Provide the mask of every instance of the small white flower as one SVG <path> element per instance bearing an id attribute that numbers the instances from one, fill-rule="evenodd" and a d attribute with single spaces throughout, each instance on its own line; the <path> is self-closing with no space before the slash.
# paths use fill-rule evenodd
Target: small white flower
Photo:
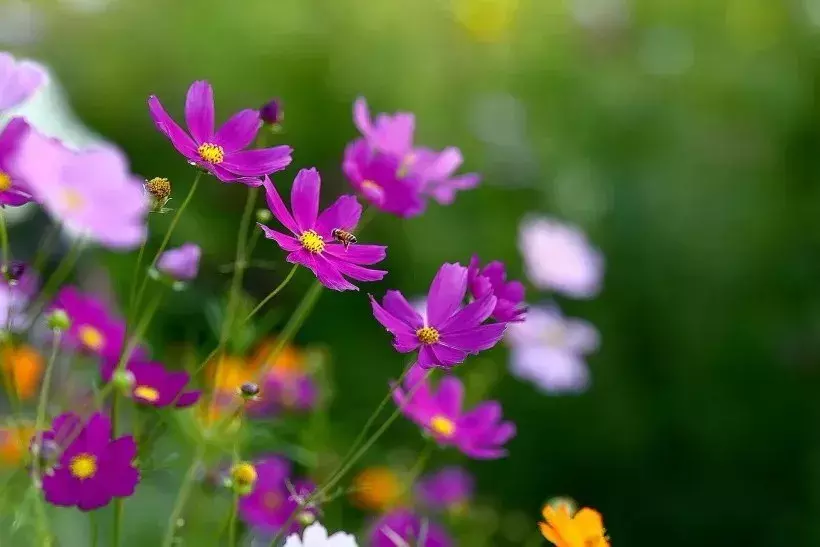
<path id="1" fill-rule="evenodd" d="M 294 534 L 287 538 L 284 547 L 358 547 L 357 543 L 353 535 L 342 532 L 338 532 L 329 537 L 326 530 L 320 523 L 316 522 L 305 529 L 301 539 L 298 534 Z"/>

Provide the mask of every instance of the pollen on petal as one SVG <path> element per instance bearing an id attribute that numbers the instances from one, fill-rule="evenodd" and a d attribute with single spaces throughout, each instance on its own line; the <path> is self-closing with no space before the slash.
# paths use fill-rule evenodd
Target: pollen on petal
<path id="1" fill-rule="evenodd" d="M 133 391 L 133 397 L 140 399 L 150 402 L 156 402 L 159 398 L 160 394 L 158 390 L 150 386 L 141 385 L 136 387 Z"/>
<path id="2" fill-rule="evenodd" d="M 88 325 L 81 325 L 78 329 L 78 336 L 81 342 L 88 348 L 95 351 L 99 351 L 103 346 L 105 342 L 103 334 L 97 329 Z"/>
<path id="3" fill-rule="evenodd" d="M 9 190 L 12 184 L 11 177 L 6 173 L 0 170 L 0 192 Z"/>

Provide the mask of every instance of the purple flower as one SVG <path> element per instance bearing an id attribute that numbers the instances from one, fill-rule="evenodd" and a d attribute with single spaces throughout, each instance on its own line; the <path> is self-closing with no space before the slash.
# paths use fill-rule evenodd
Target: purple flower
<path id="1" fill-rule="evenodd" d="M 263 182 L 269 207 L 274 216 L 293 236 L 281 233 L 259 224 L 267 239 L 272 239 L 284 250 L 288 252 L 287 262 L 302 265 L 310 269 L 324 286 L 338 291 L 359 289 L 344 277 L 367 282 L 381 280 L 387 272 L 362 267 L 380 262 L 386 255 L 386 246 L 354 244 L 346 248 L 340 243 L 333 242 L 332 231 L 337 228 L 350 232 L 358 223 L 363 209 L 354 196 L 348 195 L 341 196 L 329 207 L 318 214 L 321 181 L 316 169 L 301 169 L 295 178 L 291 194 L 292 216 L 272 183 L 266 177 Z"/>
<path id="2" fill-rule="evenodd" d="M 447 368 L 464 361 L 468 354 L 475 354 L 492 347 L 500 340 L 506 327 L 505 323 L 481 324 L 492 314 L 498 299 L 490 293 L 462 308 L 467 288 L 468 270 L 459 264 L 444 264 L 439 270 L 432 283 L 427 298 L 427 314 L 423 316 L 415 311 L 399 291 L 387 291 L 381 305 L 370 295 L 374 317 L 395 337 L 394 348 L 401 353 L 408 353 L 419 349 L 418 364 L 425 368 L 436 366 Z"/>
<path id="3" fill-rule="evenodd" d="M 47 212 L 69 231 L 109 248 L 126 250 L 138 246 L 146 237 L 146 218 L 150 205 L 143 191 L 142 180 L 130 173 L 125 156 L 116 148 L 109 146 L 78 152 L 68 150 L 58 141 L 44 137 L 34 130 L 29 130 L 20 142 L 13 170 L 28 183 L 32 193 Z"/>
<path id="4" fill-rule="evenodd" d="M 361 97 L 355 101 L 353 109 L 353 119 L 356 126 L 366 140 L 369 147 L 373 150 L 397 157 L 401 159 L 412 152 L 415 118 L 412 113 L 400 112 L 393 115 L 379 114 L 372 123 L 366 100 Z"/>
<path id="5" fill-rule="evenodd" d="M 25 329 L 29 323 L 27 312 L 28 305 L 39 288 L 39 279 L 36 273 L 32 269 L 24 267 L 22 273 L 14 276 L 17 281 L 11 281 L 9 276 L 0 276 L 0 324 L 2 329 L 8 328 L 13 332 Z M 9 268 L 15 268 L 15 263 L 11 263 Z"/>
<path id="6" fill-rule="evenodd" d="M 68 286 L 60 290 L 49 308 L 64 310 L 71 320 L 71 326 L 63 335 L 63 343 L 68 347 L 114 359 L 118 358 L 123 346 L 125 335 L 125 323 L 123 319 L 112 313 L 104 302 L 92 295 L 82 293 L 76 287 Z M 140 353 L 139 348 L 135 353 Z"/>
<path id="7" fill-rule="evenodd" d="M 433 391 L 430 382 L 421 368 L 414 366 L 405 379 L 403 391 L 399 385 L 393 391 L 393 399 L 407 417 L 428 432 L 440 445 L 454 446 L 467 456 L 476 459 L 498 459 L 508 455 L 503 445 L 516 434 L 516 426 L 511 422 L 501 420 L 502 411 L 500 403 L 493 401 L 483 402 L 470 411 L 463 411 L 464 386 L 460 380 L 453 376 L 447 376 L 440 381 L 437 393 Z"/>
<path id="8" fill-rule="evenodd" d="M 316 384 L 311 376 L 304 374 L 281 374 L 271 373 L 265 379 L 262 389 L 264 405 L 267 411 L 277 412 L 284 409 L 288 410 L 303 411 L 310 410 L 315 406 L 318 394 Z"/>
<path id="9" fill-rule="evenodd" d="M 272 99 L 261 107 L 260 112 L 261 121 L 269 125 L 277 125 L 281 123 L 284 117 L 284 114 L 281 103 L 278 99 Z"/>
<path id="10" fill-rule="evenodd" d="M 177 408 L 184 408 L 194 405 L 199 399 L 201 394 L 199 390 L 185 391 L 191 377 L 184 371 L 167 371 L 161 363 L 139 360 L 130 360 L 124 369 L 133 376 L 130 392 L 132 399 L 138 403 L 159 408 L 173 405 Z M 101 369 L 101 375 L 104 381 L 110 382 L 116 369 L 117 359 L 108 358 L 104 362 Z"/>
<path id="11" fill-rule="evenodd" d="M 399 177 L 400 160 L 396 157 L 375 151 L 370 147 L 365 139 L 357 139 L 346 147 L 342 168 L 346 177 L 359 194 L 367 201 L 380 210 L 406 218 L 417 216 L 425 210 L 426 203 L 421 193 L 423 183 L 422 179 L 416 176 Z"/>
<path id="12" fill-rule="evenodd" d="M 13 56 L 5 52 L 0 52 L 0 111 L 15 107 L 31 97 L 47 80 L 46 72 L 41 65 L 27 60 L 16 61 Z"/>
<path id="13" fill-rule="evenodd" d="M 27 184 L 13 169 L 14 164 L 13 159 L 17 151 L 19 143 L 28 131 L 29 127 L 25 120 L 16 117 L 12 119 L 0 134 L 0 206 L 20 206 L 32 200 L 31 191 Z"/>
<path id="14" fill-rule="evenodd" d="M 148 102 L 151 115 L 157 127 L 171 142 L 176 149 L 192 163 L 206 170 L 225 183 L 237 181 L 252 185 L 259 185 L 259 177 L 282 170 L 290 164 L 292 148 L 288 146 L 249 150 L 245 150 L 255 139 L 261 125 L 260 112 L 250 109 L 243 110 L 234 115 L 215 132 L 213 92 L 211 85 L 205 81 L 195 81 L 188 90 L 185 107 L 185 118 L 190 136 L 169 116 L 156 96 L 150 96 Z"/>
<path id="15" fill-rule="evenodd" d="M 523 304 L 525 291 L 523 284 L 518 281 L 507 281 L 504 263 L 497 261 L 489 262 L 482 270 L 479 257 L 475 256 L 471 259 L 468 269 L 468 285 L 471 296 L 477 300 L 485 297 L 490 293 L 498 299 L 491 316 L 495 319 L 504 322 L 516 322 L 523 321 L 527 310 Z"/>
<path id="16" fill-rule="evenodd" d="M 523 256 L 529 279 L 537 288 L 555 290 L 569 297 L 582 298 L 592 298 L 599 292 L 603 273 L 603 258 L 600 252 L 591 246 L 583 232 L 573 226 L 561 223 L 546 217 L 524 219 L 519 230 L 519 246 Z"/>
<path id="17" fill-rule="evenodd" d="M 91 511 L 107 505 L 114 497 L 128 497 L 132 495 L 140 479 L 140 474 L 134 463 L 137 453 L 133 437 L 125 436 L 112 440 L 110 419 L 98 412 L 92 415 L 84 426 L 80 417 L 71 413 L 63 414 L 54 419 L 51 431 L 44 432 L 43 439 L 56 441 L 62 450 L 58 463 L 51 471 L 42 477 L 42 485 L 46 501 L 57 506 L 67 507 L 76 506 L 82 511 Z"/>
<path id="18" fill-rule="evenodd" d="M 459 149 L 454 147 L 449 147 L 440 152 L 424 148 L 418 148 L 414 151 L 412 160 L 409 166 L 409 173 L 415 173 L 425 182 L 421 191 L 443 205 L 448 205 L 453 203 L 457 191 L 476 188 L 480 181 L 480 175 L 472 173 L 453 176 L 454 172 L 459 168 L 463 161 L 463 157 Z"/>
<path id="19" fill-rule="evenodd" d="M 284 458 L 277 456 L 272 456 L 256 462 L 257 479 L 252 492 L 240 498 L 238 507 L 240 518 L 249 525 L 258 528 L 264 532 L 271 532 L 276 533 L 289 519 L 292 513 L 300 506 L 299 500 L 295 499 L 288 487 L 291 474 L 290 463 Z M 311 492 L 316 486 L 306 481 L 295 481 L 294 486 L 296 491 L 302 496 L 305 492 Z M 295 520 L 285 532 L 289 534 L 298 531 L 299 525 Z"/>
<path id="20" fill-rule="evenodd" d="M 472 497 L 474 488 L 474 480 L 471 474 L 461 467 L 454 466 L 445 468 L 421 478 L 416 487 L 417 495 L 423 504 L 434 509 L 458 511 L 468 503 Z"/>
<path id="21" fill-rule="evenodd" d="M 446 531 L 439 525 L 417 515 L 406 509 L 397 509 L 383 515 L 373 524 L 370 534 L 370 547 L 393 547 L 402 546 L 425 547 L 450 547 L 453 543 Z"/>
<path id="22" fill-rule="evenodd" d="M 157 270 L 178 281 L 188 281 L 192 280 L 197 276 L 201 254 L 201 250 L 198 245 L 191 243 L 186 243 L 178 248 L 165 251 L 160 257 L 157 263 Z"/>
<path id="23" fill-rule="evenodd" d="M 534 384 L 545 393 L 582 392 L 590 385 L 589 371 L 583 357 L 596 350 L 599 344 L 599 334 L 593 326 L 583 321 L 564 318 L 556 308 L 534 307 L 529 310 L 526 322 L 510 325 L 506 339 L 511 346 L 510 369 L 513 374 Z"/>

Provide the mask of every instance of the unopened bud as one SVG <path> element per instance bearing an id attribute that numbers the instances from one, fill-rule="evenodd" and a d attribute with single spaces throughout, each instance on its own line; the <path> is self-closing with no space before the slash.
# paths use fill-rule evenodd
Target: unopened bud
<path id="1" fill-rule="evenodd" d="M 284 114 L 281 103 L 278 99 L 272 99 L 261 107 L 260 112 L 260 117 L 264 123 L 273 126 L 281 124 L 284 118 Z"/>
<path id="2" fill-rule="evenodd" d="M 247 400 L 254 400 L 258 399 L 260 391 L 259 385 L 252 382 L 247 382 L 242 384 L 239 390 L 241 397 Z"/>
<path id="3" fill-rule="evenodd" d="M 69 329 L 71 325 L 71 321 L 67 313 L 61 309 L 54 309 L 46 316 L 47 325 L 51 330 L 63 332 Z"/>
<path id="4" fill-rule="evenodd" d="M 316 518 L 312 512 L 308 511 L 300 511 L 297 516 L 297 519 L 303 526 L 307 526 L 315 522 Z"/>
<path id="5" fill-rule="evenodd" d="M 257 222 L 262 223 L 266 223 L 272 221 L 272 216 L 271 212 L 267 209 L 260 208 L 256 210 L 256 218 Z"/>
<path id="6" fill-rule="evenodd" d="M 135 382 L 134 374 L 130 371 L 126 370 L 116 370 L 112 377 L 112 383 L 116 389 L 126 392 L 130 392 Z"/>
<path id="7" fill-rule="evenodd" d="M 237 494 L 243 496 L 248 494 L 252 491 L 258 476 L 255 468 L 253 464 L 248 462 L 238 462 L 231 467 L 230 474 L 230 482 L 231 486 Z"/>

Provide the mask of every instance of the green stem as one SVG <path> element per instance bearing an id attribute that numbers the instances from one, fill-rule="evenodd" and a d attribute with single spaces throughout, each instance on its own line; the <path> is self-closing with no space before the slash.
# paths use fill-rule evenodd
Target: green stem
<path id="1" fill-rule="evenodd" d="M 30 325 L 33 325 L 42 312 L 45 306 L 61 283 L 66 279 L 78 260 L 85 243 L 84 239 L 76 239 L 67 253 L 49 278 L 31 309 L 30 315 L 31 321 Z"/>
<path id="2" fill-rule="evenodd" d="M 262 300 L 247 316 L 244 321 L 248 321 L 257 313 L 273 298 L 288 284 L 295 274 L 298 268 L 298 264 L 294 264 L 285 279 Z"/>
<path id="3" fill-rule="evenodd" d="M 236 547 L 236 524 L 238 509 L 239 495 L 236 493 L 234 493 L 233 498 L 231 509 L 230 517 L 228 525 L 228 547 Z"/>
<path id="4" fill-rule="evenodd" d="M 424 447 L 420 452 L 416 461 L 410 470 L 406 479 L 403 493 L 408 492 L 423 471 L 425 467 L 436 447 L 436 444 L 430 439 L 428 439 Z"/>
<path id="5" fill-rule="evenodd" d="M 0 246 L 2 250 L 2 264 L 3 268 L 8 267 L 9 247 L 9 242 L 5 216 L 5 209 L 0 206 Z"/>
<path id="6" fill-rule="evenodd" d="M 193 487 L 197 471 L 202 462 L 204 451 L 204 447 L 200 444 L 197 448 L 195 456 L 184 478 L 168 522 L 165 536 L 161 547 L 172 547 L 178 522 Z"/>
<path id="7" fill-rule="evenodd" d="M 129 301 L 129 317 L 132 317 L 135 312 L 134 307 L 136 297 L 139 274 L 148 238 L 147 235 L 141 245 L 138 255 L 130 290 Z"/>
<path id="8" fill-rule="evenodd" d="M 89 514 L 90 538 L 90 543 L 91 547 L 98 547 L 98 528 L 96 516 L 96 512 L 92 510 Z"/>

